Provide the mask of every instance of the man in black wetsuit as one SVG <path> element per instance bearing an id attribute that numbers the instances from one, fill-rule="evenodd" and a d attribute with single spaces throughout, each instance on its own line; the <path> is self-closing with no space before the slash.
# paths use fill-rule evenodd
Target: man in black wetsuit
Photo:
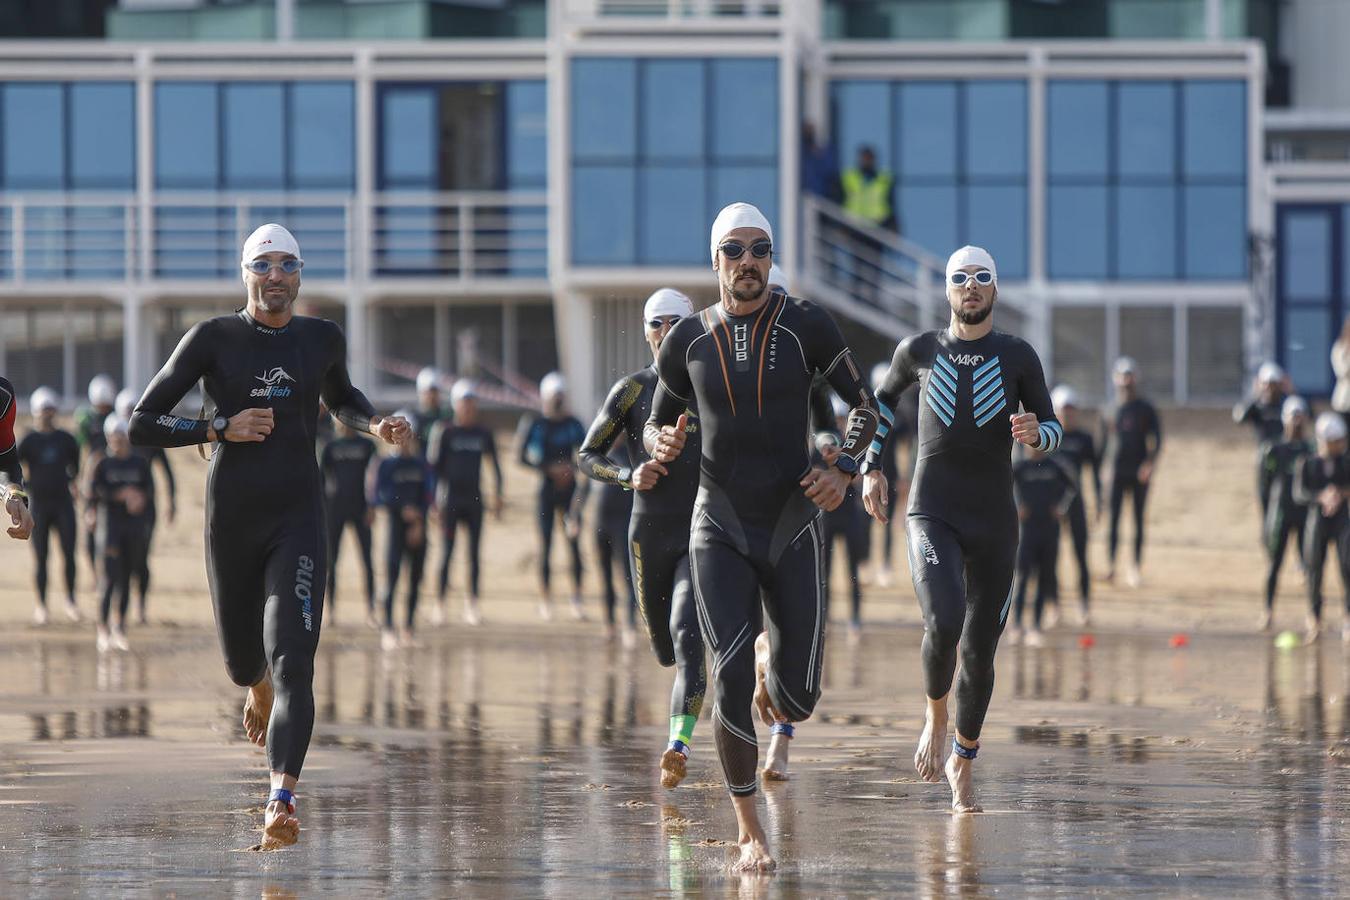
<path id="1" fill-rule="evenodd" d="M 453 411 L 448 411 L 442 406 L 441 375 L 435 367 L 425 367 L 419 371 L 416 381 L 418 403 L 409 420 L 418 443 L 420 455 L 426 459 L 432 447 L 432 433 L 440 427 L 453 421 Z"/>
<path id="2" fill-rule="evenodd" d="M 472 382 L 461 378 L 452 388 L 451 397 L 454 416 L 433 433 L 433 448 L 430 457 L 437 485 L 435 513 L 443 534 L 443 554 L 439 568 L 438 601 L 432 623 L 444 623 L 451 562 L 460 526 L 467 534 L 467 592 L 463 618 L 467 625 L 481 624 L 480 599 L 481 543 L 485 507 L 500 519 L 503 502 L 503 478 L 493 432 L 479 422 L 477 393 Z M 494 477 L 494 492 L 485 497 L 482 487 L 481 471 L 485 457 L 490 461 Z"/>
<path id="3" fill-rule="evenodd" d="M 79 622 L 80 615 L 76 600 L 76 546 L 78 529 L 74 498 L 80 460 L 79 444 L 72 434 L 56 427 L 55 418 L 59 405 L 55 392 L 41 386 L 31 395 L 30 406 L 36 425 L 18 444 L 18 457 L 26 468 L 34 526 L 32 541 L 36 565 L 37 604 L 34 616 L 35 624 L 42 625 L 48 621 L 47 599 L 49 546 L 51 529 L 56 529 L 62 553 L 66 591 L 65 614 L 73 622 Z"/>
<path id="4" fill-rule="evenodd" d="M 662 786 L 672 790 L 686 777 L 694 727 L 703 705 L 706 688 L 704 649 L 689 569 L 690 521 L 699 480 L 700 436 L 695 408 L 686 408 L 686 447 L 678 459 L 666 465 L 654 460 L 643 444 L 643 431 L 650 414 L 658 378 L 655 364 L 616 381 L 590 428 L 580 452 L 581 469 L 590 479 L 628 487 L 635 492 L 627 539 L 640 612 L 659 663 L 676 669 L 671 696 L 669 742 L 660 760 Z M 678 322 L 694 315 L 692 302 L 681 292 L 667 288 L 652 293 L 643 308 L 644 332 L 655 359 L 663 341 Z M 607 456 L 619 435 L 627 435 L 632 465 L 616 464 Z"/>
<path id="5" fill-rule="evenodd" d="M 739 202 L 722 210 L 712 228 L 710 250 L 721 290 L 718 304 L 678 323 L 662 344 L 658 359 L 659 382 L 644 435 L 649 452 L 663 466 L 677 460 L 686 446 L 689 406 L 696 407 L 703 434 L 701 476 L 690 541 L 690 566 L 705 639 L 715 654 L 714 736 L 739 825 L 739 871 L 765 871 L 774 865 L 755 806 L 758 752 L 751 709 L 752 698 L 764 723 L 802 721 L 810 716 L 820 695 L 825 619 L 820 509 L 837 508 L 877 427 L 877 411 L 870 391 L 832 318 L 818 306 L 766 288 L 772 252 L 772 230 L 760 211 Z M 817 369 L 853 407 L 841 452 L 829 469 L 811 469 L 808 456 L 808 407 L 812 381 Z M 760 617 L 761 589 L 771 651 L 763 691 L 756 691 L 754 643 Z"/>
<path id="6" fill-rule="evenodd" d="M 1069 526 L 1079 577 L 1079 623 L 1086 628 L 1090 619 L 1090 575 L 1088 559 L 1088 518 L 1086 514 L 1086 493 L 1083 470 L 1090 466 L 1095 504 L 1095 518 L 1099 521 L 1102 507 L 1102 497 L 1098 448 L 1091 432 L 1080 426 L 1079 417 L 1082 413 L 1076 393 L 1069 387 L 1062 385 L 1052 391 L 1052 401 L 1064 431 L 1061 445 L 1057 454 L 1058 460 L 1073 478 L 1074 490 L 1065 517 Z M 1058 608 L 1060 592 L 1057 580 L 1046 597 L 1046 603 L 1053 601 Z"/>
<path id="7" fill-rule="evenodd" d="M 1161 447 L 1160 417 L 1152 404 L 1138 395 L 1138 367 L 1131 357 L 1120 357 L 1113 366 L 1117 405 L 1108 432 L 1113 448 L 1111 475 L 1108 545 L 1108 570 L 1105 580 L 1114 581 L 1120 517 L 1126 492 L 1131 495 L 1135 529 L 1133 562 L 1125 573 L 1128 587 L 1137 588 L 1141 582 L 1142 553 L 1145 536 L 1145 513 L 1148 491 Z"/>
<path id="8" fill-rule="evenodd" d="M 333 322 L 293 314 L 303 264 L 295 238 L 279 225 L 267 224 L 254 231 L 244 243 L 241 266 L 248 297 L 246 306 L 233 314 L 209 319 L 191 328 L 137 405 L 130 424 L 133 443 L 167 447 L 217 443 L 208 477 L 206 545 L 208 579 L 227 670 L 237 685 L 250 687 L 244 708 L 244 728 L 251 741 L 267 748 L 272 790 L 266 809 L 265 844 L 288 845 L 299 839 L 294 793 L 314 724 L 313 664 L 321 623 L 328 562 L 323 515 L 323 487 L 314 445 L 320 396 L 335 416 L 357 430 L 376 434 L 385 442 L 402 444 L 412 435 L 408 422 L 394 417 L 380 418 L 348 377 L 345 334 Z M 174 409 L 200 379 L 215 411 L 210 418 L 199 420 L 175 416 Z"/>
<path id="9" fill-rule="evenodd" d="M 98 559 L 101 565 L 101 596 L 97 630 L 97 648 L 100 653 L 113 649 L 127 651 L 129 647 L 125 631 L 133 575 L 145 566 L 143 557 L 148 553 L 149 518 L 154 484 L 149 462 L 143 457 L 132 452 L 126 421 L 115 415 L 104 418 L 105 446 L 90 478 L 91 507 L 86 513 L 93 519 Z"/>
<path id="10" fill-rule="evenodd" d="M 1295 476 L 1305 457 L 1312 455 L 1314 447 L 1305 437 L 1309 411 L 1306 402 L 1299 396 L 1287 396 L 1282 405 L 1283 439 L 1268 446 L 1261 461 L 1271 488 L 1265 523 L 1266 547 L 1269 559 L 1265 590 L 1265 605 L 1259 621 L 1259 629 L 1266 632 L 1271 628 L 1274 602 L 1279 575 L 1286 549 L 1292 536 L 1296 556 L 1302 559 L 1303 540 L 1308 511 L 1307 505 L 1294 496 Z"/>
<path id="11" fill-rule="evenodd" d="M 414 646 L 415 619 L 428 544 L 427 519 L 434 497 L 434 476 L 414 437 L 399 448 L 396 453 L 381 459 L 375 472 L 371 502 L 373 506 L 384 508 L 386 517 L 384 620 L 381 642 L 384 650 Z M 396 634 L 394 616 L 395 595 L 405 560 L 407 564 L 407 601 L 404 621 Z M 395 412 L 396 417 L 412 420 L 412 410 Z"/>
<path id="12" fill-rule="evenodd" d="M 1350 499 L 1350 459 L 1347 455 L 1347 427 L 1343 418 L 1335 412 L 1324 412 L 1318 416 L 1315 425 L 1316 453 L 1304 457 L 1297 468 L 1293 488 L 1294 499 L 1307 507 L 1303 554 L 1309 570 L 1307 582 L 1309 605 L 1305 643 L 1314 643 L 1321 633 L 1322 585 L 1328 547 L 1335 546 L 1346 611 L 1342 626 L 1342 639 L 1350 644 L 1350 514 L 1347 504 Z"/>
<path id="13" fill-rule="evenodd" d="M 1025 632 L 1026 645 L 1034 648 L 1043 646 L 1041 627 L 1046 600 L 1055 591 L 1060 537 L 1060 522 L 1077 492 L 1075 479 L 1061 462 L 1033 448 L 1027 448 L 1026 457 L 1013 465 L 1013 481 L 1020 525 L 1010 640 L 1015 644 L 1021 640 L 1024 608 L 1029 583 L 1034 577 L 1036 589 L 1031 625 Z"/>
<path id="14" fill-rule="evenodd" d="M 349 526 L 355 533 L 363 571 L 368 624 L 377 628 L 380 622 L 376 614 L 371 528 L 374 512 L 367 501 L 367 474 L 376 451 L 375 443 L 340 420 L 335 425 L 335 438 L 324 445 L 320 458 L 320 468 L 325 488 L 328 543 L 329 550 L 326 612 L 335 621 L 338 558 L 343 534 Z"/>
<path id="15" fill-rule="evenodd" d="M 17 414 L 17 394 L 8 379 L 0 376 L 0 475 L 4 476 L 5 484 L 0 487 L 0 494 L 4 501 L 4 511 L 10 518 L 12 523 L 6 530 L 10 537 L 20 540 L 28 540 L 34 527 L 27 493 L 24 487 L 22 467 L 19 457 L 14 430 Z"/>
<path id="16" fill-rule="evenodd" d="M 1013 496 L 1010 451 L 1014 440 L 1050 453 L 1058 447 L 1063 432 L 1055 417 L 1038 355 L 1024 340 L 993 330 L 992 313 L 998 293 L 994 259 L 981 248 L 963 247 L 948 258 L 946 294 L 952 312 L 948 328 L 907 338 L 899 344 L 877 398 L 883 421 L 866 461 L 864 505 L 873 517 L 887 518 L 886 487 L 879 457 L 893 407 L 905 389 L 917 382 L 920 386 L 917 463 L 908 505 L 908 534 L 912 576 L 925 621 L 922 655 L 927 697 L 927 721 L 914 759 L 923 780 L 938 783 L 946 772 L 956 812 L 978 811 L 971 772 L 994 683 L 994 655 L 1010 609 L 1018 535 L 1018 515 Z M 956 682 L 957 706 L 955 738 L 947 752 L 948 699 L 959 659 L 962 667 Z"/>
<path id="17" fill-rule="evenodd" d="M 1280 366 L 1272 362 L 1264 362 L 1259 368 L 1253 385 L 1252 398 L 1246 402 L 1238 402 L 1233 409 L 1233 419 L 1236 424 L 1250 426 L 1257 441 L 1257 490 L 1263 522 L 1263 531 L 1270 491 L 1269 474 L 1261 463 L 1266 449 L 1281 440 L 1284 429 L 1282 418 L 1284 400 L 1290 393 L 1290 385 L 1287 375 Z"/>
<path id="18" fill-rule="evenodd" d="M 157 509 L 156 486 L 152 473 L 156 463 L 163 471 L 168 500 L 167 521 L 172 525 L 176 518 L 176 482 L 165 449 L 161 447 L 132 447 L 132 453 L 144 459 L 150 466 L 152 474 L 145 540 L 145 552 L 142 556 L 140 566 L 130 574 L 137 586 L 138 606 L 138 619 L 141 624 L 147 623 L 147 595 L 151 577 L 149 562 L 158 515 Z M 114 406 L 115 416 L 128 423 L 140 394 L 128 388 L 118 393 Z"/>

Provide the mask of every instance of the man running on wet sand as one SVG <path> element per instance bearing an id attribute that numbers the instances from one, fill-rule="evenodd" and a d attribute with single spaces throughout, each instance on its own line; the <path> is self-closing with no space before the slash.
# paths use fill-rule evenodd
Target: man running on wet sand
<path id="1" fill-rule="evenodd" d="M 8 483 L 0 491 L 4 501 L 4 511 L 11 519 L 11 526 L 6 529 L 10 537 L 21 540 L 28 540 L 34 527 L 33 520 L 29 510 L 28 496 L 24 488 L 21 465 L 14 430 L 17 413 L 17 395 L 12 385 L 6 378 L 0 377 L 0 473 L 6 477 Z"/>
<path id="2" fill-rule="evenodd" d="M 346 337 L 333 322 L 293 314 L 303 264 L 296 239 L 279 224 L 258 227 L 244 243 L 241 263 L 248 304 L 234 314 L 210 319 L 192 327 L 146 391 L 132 415 L 131 436 L 136 444 L 169 447 L 216 442 L 207 481 L 206 538 L 207 573 L 226 667 L 235 684 L 250 687 L 244 707 L 244 727 L 250 740 L 267 749 L 272 788 L 266 811 L 264 847 L 294 844 L 300 831 L 293 794 L 309 744 L 314 719 L 313 664 L 320 631 L 328 562 L 324 522 L 323 485 L 314 450 L 320 396 L 334 416 L 356 430 L 375 434 L 388 443 L 402 444 L 412 435 L 408 422 L 397 417 L 381 418 L 348 377 Z M 214 417 L 198 420 L 177 417 L 172 410 L 200 379 L 215 409 Z"/>
<path id="3" fill-rule="evenodd" d="M 984 249 L 967 246 L 953 253 L 946 267 L 949 328 L 906 338 L 898 347 L 877 395 L 883 421 L 865 464 L 864 506 L 879 521 L 888 518 L 886 486 L 879 459 L 894 404 L 910 384 L 920 383 L 919 456 L 910 493 L 907 527 L 914 586 L 926 621 L 922 652 L 927 698 L 927 721 L 914 760 L 924 781 L 940 782 L 945 768 L 956 812 L 978 812 L 971 769 L 993 687 L 995 650 L 1009 612 L 1019 529 L 1012 485 L 1011 447 L 1013 439 L 1045 452 L 1054 452 L 1062 437 L 1037 353 L 1023 340 L 993 330 L 992 313 L 997 296 L 996 263 Z M 947 758 L 948 698 L 957 668 L 959 646 L 961 672 L 956 681 L 957 707 L 956 735 Z"/>
<path id="4" fill-rule="evenodd" d="M 831 317 L 818 306 L 766 288 L 773 244 L 770 224 L 755 207 L 738 202 L 722 210 L 711 229 L 711 253 L 721 292 L 718 304 L 679 322 L 663 341 L 658 357 L 659 380 L 644 437 L 650 454 L 664 466 L 679 458 L 686 444 L 687 408 L 697 408 L 702 430 L 701 474 L 690 540 L 690 566 L 705 640 L 714 652 L 714 737 L 738 821 L 740 854 L 736 871 L 767 871 L 775 866 L 756 809 L 758 748 L 751 708 L 753 697 L 764 721 L 808 719 L 820 695 L 825 616 L 820 510 L 837 508 L 879 421 L 871 393 Z M 854 406 L 840 455 L 829 469 L 811 469 L 807 452 L 808 400 L 816 369 Z M 756 698 L 754 650 L 762 591 L 771 650 L 764 694 Z"/>

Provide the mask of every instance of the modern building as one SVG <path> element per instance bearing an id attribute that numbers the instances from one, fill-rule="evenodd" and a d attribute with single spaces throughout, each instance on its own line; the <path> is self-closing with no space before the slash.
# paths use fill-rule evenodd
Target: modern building
<path id="1" fill-rule="evenodd" d="M 571 377 L 578 406 L 595 402 L 615 375 L 645 362 L 639 306 L 651 289 L 670 284 L 710 300 L 716 289 L 707 254 L 707 228 L 720 205 L 740 198 L 759 204 L 777 223 L 777 250 L 799 293 L 831 306 L 866 362 L 878 361 L 898 336 L 942 320 L 941 264 L 952 247 L 981 242 L 998 257 L 1006 325 L 1034 337 L 1054 378 L 1103 399 L 1112 358 L 1125 352 L 1143 363 L 1150 393 L 1167 404 L 1231 403 L 1262 358 L 1281 358 L 1306 391 L 1330 390 L 1325 350 L 1349 300 L 1350 100 L 1303 84 L 1287 16 L 1324 14 L 1315 0 L 1281 6 L 1272 0 L 574 0 L 277 0 L 124 0 L 117 4 L 60 1 L 67 27 L 41 33 L 81 39 L 0 41 L 0 298 L 5 306 L 0 365 L 23 391 L 48 383 L 74 402 L 95 372 L 143 385 L 190 323 L 241 304 L 237 248 L 252 226 L 279 219 L 296 231 L 306 257 L 304 296 L 313 309 L 346 325 L 356 377 L 387 404 L 406 398 L 414 370 L 427 363 L 496 381 L 527 403 L 530 382 L 559 364 Z M 801 192 L 802 126 L 809 122 L 846 167 L 864 144 L 894 176 L 895 231 L 861 223 L 828 199 Z"/>

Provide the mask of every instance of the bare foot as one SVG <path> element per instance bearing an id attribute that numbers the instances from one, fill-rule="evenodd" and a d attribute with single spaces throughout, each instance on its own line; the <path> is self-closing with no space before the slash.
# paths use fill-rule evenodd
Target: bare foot
<path id="1" fill-rule="evenodd" d="M 1304 646 L 1309 646 L 1317 642 L 1320 636 L 1321 630 L 1321 623 L 1319 619 L 1309 615 L 1306 620 L 1306 627 L 1304 641 Z"/>
<path id="2" fill-rule="evenodd" d="M 277 800 L 269 803 L 267 807 L 262 845 L 264 849 L 277 849 L 281 847 L 293 845 L 297 842 L 300 830 L 300 820 L 284 802 Z"/>
<path id="3" fill-rule="evenodd" d="M 945 774 L 952 791 L 952 808 L 957 813 L 976 813 L 984 811 L 976 801 L 973 780 L 973 761 L 963 758 L 954 753 L 949 756 L 945 766 Z"/>
<path id="4" fill-rule="evenodd" d="M 477 598 L 470 598 L 466 601 L 463 616 L 465 624 L 472 626 L 476 626 L 482 624 L 482 619 Z"/>
<path id="5" fill-rule="evenodd" d="M 788 768 L 789 764 L 789 746 L 791 739 L 786 734 L 772 734 L 763 772 L 763 776 L 766 781 L 785 781 L 789 780 Z"/>
<path id="6" fill-rule="evenodd" d="M 578 621 L 586 621 L 587 618 L 581 598 L 579 594 L 574 594 L 570 601 L 570 613 L 573 620 Z"/>
<path id="7" fill-rule="evenodd" d="M 914 765 L 921 779 L 929 783 L 940 783 L 944 759 L 948 751 L 949 739 L 947 731 L 947 719 L 945 715 L 935 716 L 931 709 L 926 716 L 926 722 L 914 758 Z"/>
<path id="8" fill-rule="evenodd" d="M 663 754 L 660 762 L 662 787 L 669 790 L 675 788 L 683 781 L 687 774 L 687 755 L 671 746 Z"/>
<path id="9" fill-rule="evenodd" d="M 249 741 L 260 747 L 265 747 L 267 730 L 273 703 L 273 690 L 269 675 L 257 684 L 251 686 L 247 694 L 243 710 L 243 725 Z"/>
<path id="10" fill-rule="evenodd" d="M 738 841 L 739 851 L 739 858 L 731 867 L 732 872 L 753 873 L 765 873 L 771 871 L 777 866 L 769 850 L 766 837 L 761 833 L 757 835 L 742 835 Z"/>

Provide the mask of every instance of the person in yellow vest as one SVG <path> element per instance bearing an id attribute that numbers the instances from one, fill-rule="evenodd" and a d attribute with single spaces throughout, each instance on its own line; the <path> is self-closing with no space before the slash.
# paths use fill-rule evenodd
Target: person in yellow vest
<path id="1" fill-rule="evenodd" d="M 893 229 L 897 226 L 892 203 L 894 176 L 889 170 L 878 170 L 874 150 L 869 146 L 864 145 L 858 150 L 857 166 L 846 169 L 841 176 L 844 209 L 850 214 L 878 227 Z"/>

